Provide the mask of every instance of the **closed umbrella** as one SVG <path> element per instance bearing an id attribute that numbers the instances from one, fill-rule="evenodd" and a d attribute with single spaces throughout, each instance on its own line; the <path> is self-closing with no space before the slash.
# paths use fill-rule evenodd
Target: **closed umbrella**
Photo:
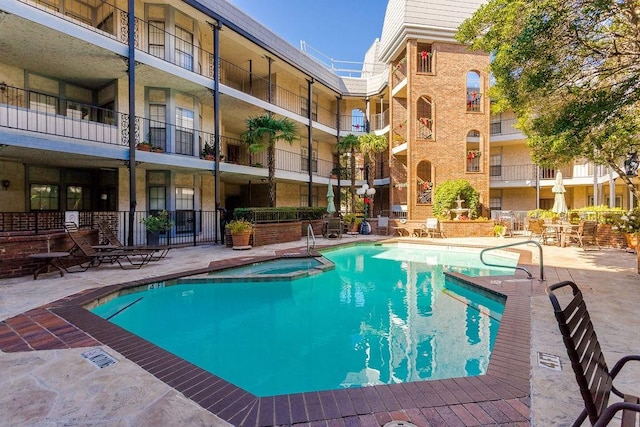
<path id="1" fill-rule="evenodd" d="M 559 214 L 564 214 L 568 212 L 568 208 L 566 204 L 565 197 L 566 191 L 563 182 L 562 173 L 558 170 L 556 177 L 555 183 L 551 191 L 555 194 L 554 200 L 554 204 L 552 208 L 552 212 Z"/>
<path id="2" fill-rule="evenodd" d="M 327 213 L 332 214 L 336 212 L 336 210 L 334 202 L 334 196 L 332 184 L 330 180 L 329 181 L 327 193 L 327 207 L 326 209 Z"/>

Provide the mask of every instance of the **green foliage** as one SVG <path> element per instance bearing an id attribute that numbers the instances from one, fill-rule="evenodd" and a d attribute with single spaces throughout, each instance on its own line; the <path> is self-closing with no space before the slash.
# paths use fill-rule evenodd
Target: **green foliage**
<path id="1" fill-rule="evenodd" d="M 469 208 L 469 218 L 473 219 L 478 216 L 479 202 L 479 194 L 471 185 L 468 181 L 460 179 L 458 180 L 449 180 L 438 184 L 435 191 L 434 196 L 433 211 L 436 216 L 446 218 L 446 212 L 457 207 L 456 201 L 459 197 L 464 201 L 463 208 Z"/>
<path id="2" fill-rule="evenodd" d="M 362 220 L 361 218 L 356 217 L 356 215 L 351 213 L 343 215 L 343 220 L 345 224 L 350 224 L 353 228 L 354 224 L 355 226 L 359 226 L 361 224 Z"/>
<path id="3" fill-rule="evenodd" d="M 625 214 L 621 215 L 612 227 L 612 229 L 620 232 L 629 233 L 636 233 L 640 232 L 640 208 L 634 208 L 634 209 Z"/>
<path id="4" fill-rule="evenodd" d="M 316 220 L 321 219 L 326 212 L 326 208 L 322 207 L 278 207 L 274 208 L 264 207 L 258 208 L 238 208 L 234 209 L 233 215 L 235 219 L 244 219 L 250 222 L 261 223 L 271 223 Z"/>
<path id="5" fill-rule="evenodd" d="M 242 218 L 240 219 L 233 220 L 226 224 L 225 229 L 230 231 L 231 234 L 241 234 L 252 231 L 253 227 L 252 223 Z"/>
<path id="6" fill-rule="evenodd" d="M 169 231 L 173 227 L 174 223 L 170 218 L 169 212 L 163 210 L 154 215 L 150 215 L 146 217 L 141 219 L 140 221 L 146 228 L 150 232 L 159 232 L 163 233 Z"/>
<path id="7" fill-rule="evenodd" d="M 214 147 L 207 142 L 204 146 L 201 152 L 201 156 L 203 157 L 215 155 L 215 152 Z"/>
<path id="8" fill-rule="evenodd" d="M 295 122 L 287 118 L 279 119 L 268 113 L 261 116 L 255 117 L 250 117 L 246 119 L 247 130 L 241 136 L 242 141 L 247 144 L 250 152 L 255 153 L 267 150 L 268 171 L 269 201 L 269 207 L 275 207 L 275 145 L 278 140 L 282 140 L 290 144 L 297 138 L 297 128 Z"/>
<path id="9" fill-rule="evenodd" d="M 527 136 L 534 161 L 541 166 L 552 167 L 583 157 L 597 164 L 606 164 L 612 167 L 635 193 L 636 197 L 640 195 L 630 178 L 620 169 L 621 161 L 627 152 L 636 150 L 640 124 L 637 106 L 640 101 L 640 91 L 636 90 L 640 75 L 640 69 L 637 65 L 637 46 L 639 42 L 637 1 L 596 1 L 574 2 L 566 0 L 491 0 L 460 26 L 457 36 L 458 41 L 492 54 L 491 73 L 495 82 L 490 93 L 496 111 L 514 110 L 518 118 L 518 125 Z"/>
<path id="10" fill-rule="evenodd" d="M 493 229 L 495 237 L 496 236 L 503 236 L 505 232 L 506 228 L 504 225 L 499 224 L 495 224 Z"/>

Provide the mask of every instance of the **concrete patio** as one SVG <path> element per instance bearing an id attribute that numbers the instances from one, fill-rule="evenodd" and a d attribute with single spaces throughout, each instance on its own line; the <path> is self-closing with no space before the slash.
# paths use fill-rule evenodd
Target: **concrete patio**
<path id="1" fill-rule="evenodd" d="M 105 426 L 124 425 L 229 425 L 107 346 L 104 350 L 119 361 L 115 364 L 99 371 L 79 355 L 89 348 L 0 353 L 0 387 L 5 391 L 0 397 L 1 424 L 27 426 L 82 425 Z M 545 246 L 543 250 L 546 281 L 535 285 L 540 287 L 563 280 L 574 280 L 582 289 L 609 364 L 626 354 L 638 353 L 640 338 L 635 332 L 640 304 L 640 277 L 636 273 L 636 256 L 619 249 L 584 251 L 580 248 Z M 304 247 L 305 241 L 256 248 L 245 252 L 237 252 L 221 246 L 198 246 L 172 250 L 166 260 L 154 263 L 139 270 L 122 270 L 116 266 L 88 270 L 82 273 L 68 274 L 61 278 L 55 273 L 41 275 L 36 282 L 30 277 L 0 280 L 0 321 L 4 320 L 80 291 L 124 282 L 206 267 L 211 261 L 239 257 L 271 255 L 278 251 Z M 539 294 L 531 298 L 531 395 L 530 424 L 536 426 L 568 426 L 581 410 L 582 402 L 559 334 L 548 298 Z M 527 240 L 521 237 L 505 239 L 485 238 L 463 239 L 434 239 L 436 243 L 467 244 L 493 246 Z M 631 379 L 640 377 L 640 366 L 631 365 L 632 369 L 622 372 L 618 387 L 625 391 L 640 394 L 640 385 Z M 562 371 L 556 371 L 537 365 L 538 351 L 560 356 Z M 480 418 L 475 422 L 463 417 L 447 418 L 447 425 L 484 425 Z M 398 420 L 410 421 L 418 425 L 428 425 L 426 419 L 418 414 L 398 414 Z M 527 245 L 518 248 L 531 251 L 534 276 L 540 263 L 536 246 Z M 318 239 L 318 245 L 348 243 L 354 238 L 346 237 L 340 240 Z M 378 425 L 369 419 L 360 419 L 359 425 Z M 504 422 L 505 425 L 529 425 L 525 422 Z M 380 238 L 375 236 L 358 236 L 358 240 Z M 328 425 L 346 425 L 337 419 Z M 419 239 L 426 243 L 432 239 Z"/>

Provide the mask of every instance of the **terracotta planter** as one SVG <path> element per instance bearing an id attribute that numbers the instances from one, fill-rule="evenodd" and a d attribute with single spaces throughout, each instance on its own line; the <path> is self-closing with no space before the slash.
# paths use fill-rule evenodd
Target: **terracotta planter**
<path id="1" fill-rule="evenodd" d="M 624 233 L 625 238 L 627 245 L 628 248 L 632 249 L 637 250 L 638 244 L 638 234 L 636 233 Z"/>
<path id="2" fill-rule="evenodd" d="M 236 234 L 232 234 L 231 236 L 233 244 L 233 248 L 246 249 L 250 248 L 249 243 L 249 242 L 251 235 L 251 231 L 247 231 L 247 232 Z"/>
<path id="3" fill-rule="evenodd" d="M 138 146 L 137 144 L 137 149 L 141 151 L 151 151 L 152 146 L 145 144 L 139 144 Z"/>

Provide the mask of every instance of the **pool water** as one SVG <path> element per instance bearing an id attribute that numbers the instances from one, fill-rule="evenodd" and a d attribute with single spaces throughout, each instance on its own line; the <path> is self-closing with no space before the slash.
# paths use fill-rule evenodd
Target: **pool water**
<path id="1" fill-rule="evenodd" d="M 258 396 L 267 396 L 291 393 L 478 375 L 486 372 L 505 300 L 492 294 L 474 291 L 474 287 L 444 277 L 444 270 L 468 271 L 477 275 L 490 273 L 472 261 L 471 253 L 438 250 L 426 251 L 408 247 L 360 246 L 328 251 L 324 255 L 336 264 L 336 269 L 294 280 L 240 281 L 229 283 L 174 285 L 122 296 L 94 309 L 96 313 L 132 332 Z"/>

